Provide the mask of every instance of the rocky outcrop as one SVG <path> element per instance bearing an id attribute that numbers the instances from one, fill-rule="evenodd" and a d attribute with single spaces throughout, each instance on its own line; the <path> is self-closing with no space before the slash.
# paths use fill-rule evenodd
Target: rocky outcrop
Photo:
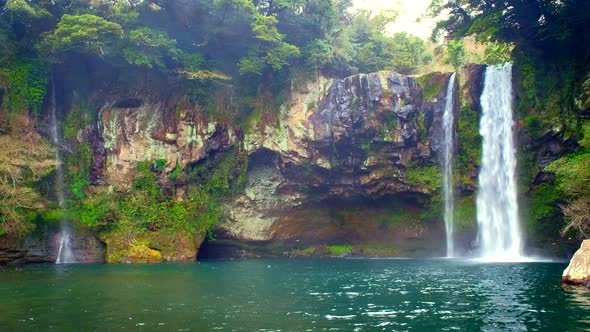
<path id="1" fill-rule="evenodd" d="M 95 137 L 92 142 L 96 160 L 104 160 L 104 164 L 94 163 L 92 174 L 104 174 L 104 184 L 123 189 L 131 184 L 137 161 L 166 160 L 165 173 L 175 168 L 196 164 L 226 150 L 240 140 L 250 157 L 245 190 L 225 206 L 226 213 L 217 231 L 219 238 L 240 241 L 272 241 L 284 243 L 294 241 L 314 243 L 354 239 L 362 242 L 374 238 L 383 241 L 427 240 L 440 235 L 440 227 L 420 219 L 419 212 L 440 181 L 437 169 L 441 138 L 440 128 L 450 73 L 433 73 L 428 75 L 428 99 L 423 88 L 414 78 L 390 72 L 362 74 L 335 81 L 323 79 L 291 92 L 289 100 L 283 104 L 276 115 L 264 114 L 242 136 L 232 127 L 208 121 L 200 108 L 184 101 L 184 97 L 172 94 L 164 98 L 157 98 L 138 89 L 109 94 L 102 98 Z M 152 244 L 142 247 L 115 235 L 103 238 L 107 246 L 107 261 L 161 261 L 167 254 L 151 239 L 142 239 Z M 367 214 L 374 220 L 365 220 L 362 214 L 351 213 L 349 218 L 335 217 L 335 208 L 323 209 L 325 202 L 332 201 L 335 206 L 339 200 L 376 202 L 381 201 L 408 201 L 416 213 L 398 220 L 392 216 L 392 210 L 382 206 Z M 409 168 L 420 176 L 432 178 L 416 180 L 415 174 L 408 174 Z M 179 237 L 170 237 L 167 241 L 186 243 Z M 192 255 L 183 255 L 179 260 L 192 259 Z M 181 183 L 176 183 L 177 192 L 182 192 Z M 365 233 L 360 224 L 373 231 Z M 199 245 L 189 250 L 195 255 Z"/>
<path id="2" fill-rule="evenodd" d="M 102 152 L 106 161 L 104 169 L 106 183 L 118 187 L 124 187 L 130 183 L 133 175 L 133 171 L 138 161 L 145 161 L 166 160 L 164 171 L 169 172 L 178 166 L 183 168 L 188 164 L 207 158 L 209 153 L 226 149 L 235 142 L 235 136 L 233 130 L 213 122 L 207 122 L 199 109 L 183 108 L 177 104 L 175 109 L 171 110 L 162 102 L 150 102 L 137 98 L 130 100 L 110 101 L 101 108 L 98 122 L 99 135 L 98 139 L 103 145 L 98 155 Z"/>
<path id="3" fill-rule="evenodd" d="M 0 236 L 0 264 L 5 263 L 38 263 L 55 262 L 59 248 L 60 236 L 59 230 L 51 227 L 42 227 L 26 237 L 19 238 L 4 236 Z M 73 255 L 78 263 L 89 263 L 104 262 L 105 245 L 99 241 L 93 233 L 87 230 L 81 229 L 76 229 L 71 234 L 70 243 Z"/>
<path id="4" fill-rule="evenodd" d="M 480 98 L 483 91 L 485 78 L 486 65 L 473 64 L 469 64 L 460 69 L 461 81 L 460 88 L 461 103 L 480 114 L 481 112 L 481 105 Z"/>
<path id="5" fill-rule="evenodd" d="M 121 231 L 117 231 L 103 234 L 100 236 L 106 245 L 106 262 L 111 263 L 146 263 L 169 262 L 182 262 L 195 261 L 198 253 L 199 248 L 204 238 L 204 234 L 190 234 L 184 231 L 170 232 L 171 233 L 163 232 L 130 233 Z"/>
<path id="6" fill-rule="evenodd" d="M 246 145 L 252 153 L 264 147 L 278 155 L 277 165 L 287 181 L 281 185 L 291 191 L 302 191 L 306 188 L 312 187 L 325 192 L 326 197 L 337 195 L 344 196 L 362 195 L 376 197 L 404 191 L 425 192 L 406 178 L 405 170 L 411 162 L 432 165 L 436 164 L 436 154 L 439 144 L 429 144 L 440 140 L 438 128 L 444 107 L 445 87 L 450 74 L 440 74 L 432 75 L 444 82 L 436 94 L 441 102 L 423 102 L 422 88 L 413 78 L 394 73 L 373 73 L 353 76 L 334 82 L 324 97 L 320 97 L 319 101 L 307 100 L 294 92 L 294 99 L 280 111 L 280 125 L 258 124 L 261 130 L 245 134 Z M 310 108 L 308 104 L 317 105 Z"/>
<path id="7" fill-rule="evenodd" d="M 434 176 L 433 183 L 439 180 L 437 169 L 441 138 L 440 126 L 445 104 L 446 85 L 451 74 L 437 73 L 428 75 L 431 96 L 424 101 L 423 89 L 415 79 L 395 73 L 382 73 L 357 75 L 333 82 L 325 95 L 313 93 L 314 85 L 292 93 L 290 103 L 282 106 L 278 123 L 256 123 L 256 130 L 245 134 L 245 145 L 251 154 L 245 191 L 227 206 L 226 218 L 219 225 L 218 237 L 227 243 L 244 241 L 250 243 L 249 249 L 258 244 L 265 248 L 273 243 L 287 252 L 304 244 L 315 245 L 345 241 L 355 244 L 374 242 L 390 247 L 382 252 L 396 252 L 401 255 L 410 253 L 411 242 L 421 244 L 424 249 L 423 254 L 437 254 L 443 243 L 434 238 L 443 238 L 441 227 L 420 219 L 420 213 L 433 189 L 409 175 L 407 170 L 436 170 L 426 176 Z M 401 202 L 414 213 L 406 213 L 398 208 Z M 245 249 L 240 247 L 239 254 L 243 256 Z"/>
<path id="8" fill-rule="evenodd" d="M 224 205 L 224 214 L 216 229 L 217 243 L 239 243 L 254 247 L 271 246 L 273 254 L 296 256 L 312 247 L 316 253 L 328 252 L 331 245 L 351 245 L 351 252 L 380 255 L 429 255 L 441 253 L 443 234 L 441 223 L 423 218 L 431 197 L 440 184 L 437 155 L 442 141 L 440 128 L 449 73 L 429 73 L 427 92 L 420 79 L 389 72 L 357 75 L 340 80 L 322 79 L 289 92 L 289 99 L 278 109 L 252 120 L 247 129 L 233 127 L 226 121 L 214 121 L 207 117 L 205 111 L 181 92 L 162 84 L 166 79 L 150 76 L 139 80 L 117 78 L 98 68 L 85 91 L 96 112 L 96 121 L 78 133 L 76 139 L 92 149 L 90 179 L 93 185 L 110 187 L 119 193 L 129 190 L 138 161 L 165 163 L 157 181 L 179 200 L 184 199 L 185 185 L 196 179 L 171 180 L 172 170 L 197 168 L 238 146 L 250 154 L 245 189 Z M 150 230 L 144 233 L 129 234 L 119 231 L 101 234 L 100 241 L 88 234 L 89 242 L 78 241 L 82 247 L 106 244 L 106 262 L 137 262 L 190 261 L 196 258 L 205 235 Z M 55 261 L 55 236 L 41 236 L 38 244 L 29 242 L 11 247 L 12 260 Z M 69 107 L 73 108 L 77 89 L 75 77 L 66 78 L 68 70 L 59 76 L 57 94 L 65 112 L 61 117 L 66 119 Z M 93 261 L 92 256 L 79 252 L 85 261 Z M 125 81 L 119 87 L 111 83 Z"/>
<path id="9" fill-rule="evenodd" d="M 573 285 L 578 285 L 590 288 L 590 240 L 584 240 L 581 245 L 580 249 L 575 253 L 570 262 L 568 266 L 564 271 L 562 277 L 562 283 Z"/>

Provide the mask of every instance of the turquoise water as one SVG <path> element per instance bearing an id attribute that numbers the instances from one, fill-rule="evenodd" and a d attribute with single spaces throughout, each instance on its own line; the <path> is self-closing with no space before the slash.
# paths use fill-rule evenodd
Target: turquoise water
<path id="1" fill-rule="evenodd" d="M 190 264 L 128 265 L 44 265 L 13 267 L 0 267 L 0 331 L 455 331 L 590 331 L 590 291 L 560 286 L 559 279 L 565 265 L 561 263 L 488 264 L 450 260 L 371 260 L 321 259 L 317 260 L 258 260 L 212 261 Z"/>

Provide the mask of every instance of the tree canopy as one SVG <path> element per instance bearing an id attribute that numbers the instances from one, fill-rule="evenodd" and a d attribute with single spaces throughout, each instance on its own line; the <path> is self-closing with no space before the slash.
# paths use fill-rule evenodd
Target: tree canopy
<path id="1" fill-rule="evenodd" d="M 229 75 L 261 75 L 270 71 L 282 71 L 297 67 L 307 68 L 319 66 L 333 74 L 348 75 L 356 72 L 389 69 L 410 72 L 429 60 L 422 40 L 406 34 L 390 37 L 384 34 L 384 26 L 396 18 L 397 12 L 386 12 L 375 15 L 369 12 L 350 12 L 350 0 L 295 0 L 265 1 L 261 0 L 169 1 L 83 0 L 74 2 L 50 1 L 7 0 L 1 3 L 0 39 L 5 46 L 0 56 L 5 57 L 18 53 L 46 57 L 55 62 L 60 62 L 75 54 L 100 57 L 114 64 L 142 66 L 163 71 L 185 71 L 185 54 L 201 54 L 201 69 L 213 72 L 223 72 Z M 344 70 L 337 71 L 332 69 L 344 64 Z"/>
<path id="2" fill-rule="evenodd" d="M 434 0 L 430 6 L 430 14 L 437 15 L 444 11 L 449 11 L 448 17 L 438 23 L 433 33 L 435 37 L 441 35 L 444 30 L 448 37 L 454 38 L 474 34 L 481 40 L 487 41 L 491 40 L 514 44 L 546 53 L 580 51 L 587 62 L 590 55 L 590 29 L 587 24 L 590 20 L 590 2 L 583 0 L 568 0 L 564 1 L 544 0 L 531 0 L 527 1 L 515 0 Z"/>

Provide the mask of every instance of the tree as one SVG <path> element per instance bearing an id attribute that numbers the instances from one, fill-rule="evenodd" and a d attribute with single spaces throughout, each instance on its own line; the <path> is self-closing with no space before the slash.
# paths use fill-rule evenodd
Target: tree
<path id="1" fill-rule="evenodd" d="M 304 46 L 302 54 L 306 65 L 310 68 L 314 70 L 318 77 L 318 71 L 321 66 L 330 61 L 330 57 L 329 56 L 332 52 L 331 46 L 326 40 L 322 39 L 315 39 Z"/>
<path id="2" fill-rule="evenodd" d="M 116 52 L 117 43 L 123 38 L 123 29 L 119 24 L 108 21 L 98 16 L 90 14 L 76 15 L 65 14 L 57 25 L 56 29 L 50 33 L 46 34 L 41 42 L 42 48 L 47 50 L 53 55 L 58 57 L 66 52 L 76 52 L 97 55 L 103 57 Z"/>
<path id="3" fill-rule="evenodd" d="M 514 0 L 501 1 L 485 0 L 433 0 L 429 9 L 431 15 L 435 16 L 447 10 L 449 14 L 446 18 L 438 22 L 433 34 L 434 38 L 441 35 L 444 30 L 449 38 L 459 38 L 474 34 L 478 36 L 479 40 L 488 41 L 498 41 L 530 48 L 541 51 L 549 51 L 567 54 L 576 51 L 580 52 L 587 58 L 590 47 L 590 28 L 587 23 L 590 19 L 590 3 L 586 0 L 553 1 L 545 0 L 532 0 L 528 1 Z"/>
<path id="4" fill-rule="evenodd" d="M 342 58 L 354 64 L 356 71 L 365 72 L 372 72 L 382 70 L 394 70 L 404 74 L 414 73 L 418 67 L 430 61 L 432 57 L 427 53 L 424 41 L 419 38 L 403 32 L 394 34 L 392 38 L 384 33 L 387 25 L 395 20 L 398 12 L 388 11 L 375 15 L 367 11 L 361 11 L 353 18 L 350 26 L 346 28 L 340 37 L 343 48 L 336 49 L 336 52 L 340 51 L 345 54 L 337 54 Z"/>
<path id="5" fill-rule="evenodd" d="M 23 53 L 30 51 L 33 47 L 41 34 L 52 29 L 55 25 L 56 17 L 47 9 L 52 5 L 48 1 L 42 0 L 33 2 L 24 0 L 7 0 L 4 5 L 0 5 L 0 22 L 1 29 L 5 30 L 10 37 L 12 43 L 8 44 L 2 43 L 3 46 L 8 45 L 12 48 Z"/>
<path id="6" fill-rule="evenodd" d="M 392 66 L 394 70 L 404 74 L 409 74 L 415 72 L 419 66 L 426 64 L 432 61 L 432 56 L 426 50 L 426 44 L 422 39 L 404 32 L 394 34 L 393 39 L 393 49 Z"/>
<path id="7" fill-rule="evenodd" d="M 166 60 L 173 61 L 179 60 L 181 52 L 176 46 L 176 41 L 168 37 L 166 33 L 145 27 L 141 27 L 130 31 L 124 42 L 124 47 L 122 51 L 124 59 L 130 64 L 137 65 L 143 65 L 149 68 L 157 68 L 162 69 L 166 68 Z"/>
<path id="8" fill-rule="evenodd" d="M 276 26 L 279 20 L 272 16 L 264 16 L 259 14 L 255 14 L 251 29 L 255 36 L 261 43 L 258 47 L 252 48 L 249 55 L 241 60 L 239 66 L 241 74 L 252 73 L 257 74 L 261 74 L 264 64 L 271 66 L 273 70 L 279 70 L 289 63 L 290 59 L 300 54 L 299 48 L 284 41 L 285 36 L 279 32 Z"/>
<path id="9" fill-rule="evenodd" d="M 490 42 L 489 44 L 488 42 L 484 51 L 483 59 L 484 63 L 489 64 L 499 64 L 508 62 L 512 59 L 510 54 L 512 50 L 513 46 L 510 44 L 499 42 Z"/>
<path id="10" fill-rule="evenodd" d="M 451 65 L 456 69 L 463 65 L 465 61 L 466 52 L 464 44 L 459 40 L 450 40 L 447 44 L 447 55 L 444 62 Z"/>

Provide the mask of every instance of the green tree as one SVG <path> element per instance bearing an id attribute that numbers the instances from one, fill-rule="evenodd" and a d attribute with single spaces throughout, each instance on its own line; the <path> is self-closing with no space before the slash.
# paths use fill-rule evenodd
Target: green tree
<path id="1" fill-rule="evenodd" d="M 117 45 L 123 36 L 123 29 L 119 24 L 108 21 L 98 16 L 90 14 L 76 15 L 65 14 L 61 19 L 54 31 L 45 35 L 41 44 L 43 49 L 48 51 L 58 58 L 66 52 L 74 52 L 98 55 L 102 57 L 111 55 L 117 51 Z"/>
<path id="2" fill-rule="evenodd" d="M 424 40 L 405 32 L 395 33 L 392 40 L 393 44 L 392 66 L 394 70 L 404 74 L 409 74 L 415 72 L 419 67 L 432 61 L 432 56 L 427 52 Z"/>
<path id="3" fill-rule="evenodd" d="M 285 36 L 279 32 L 276 26 L 278 20 L 272 16 L 263 16 L 257 13 L 252 24 L 252 31 L 255 35 L 256 39 L 262 42 L 258 47 L 252 48 L 249 55 L 241 60 L 239 66 L 241 74 L 253 73 L 254 74 L 261 74 L 265 65 L 270 65 L 273 70 L 279 70 L 288 65 L 290 60 L 300 54 L 299 48 L 284 41 Z"/>
<path id="4" fill-rule="evenodd" d="M 176 46 L 176 41 L 168 37 L 166 33 L 145 27 L 131 30 L 124 42 L 124 47 L 122 51 L 124 59 L 130 64 L 137 65 L 143 65 L 149 68 L 157 68 L 162 69 L 166 68 L 166 61 L 178 61 L 181 52 Z"/>
<path id="5" fill-rule="evenodd" d="M 463 65 L 465 61 L 466 52 L 464 44 L 459 40 L 452 40 L 447 43 L 447 55 L 445 58 L 444 63 L 452 65 L 456 69 Z"/>
<path id="6" fill-rule="evenodd" d="M 512 45 L 510 44 L 499 42 L 490 42 L 489 44 L 488 42 L 484 51 L 484 63 L 489 64 L 499 64 L 509 62 L 511 58 Z"/>

